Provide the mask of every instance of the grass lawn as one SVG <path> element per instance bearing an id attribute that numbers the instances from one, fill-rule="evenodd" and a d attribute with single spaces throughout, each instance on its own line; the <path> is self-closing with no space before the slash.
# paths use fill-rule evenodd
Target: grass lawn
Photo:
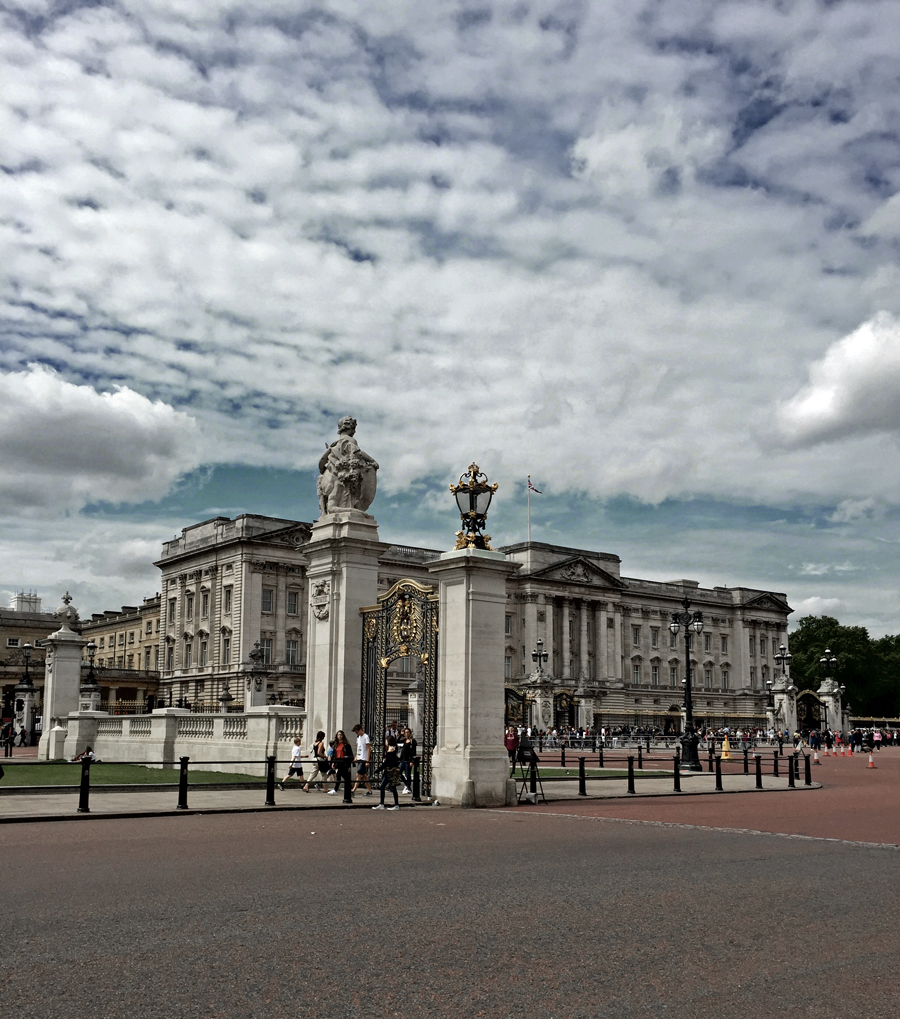
<path id="1" fill-rule="evenodd" d="M 0 783 L 0 787 L 17 786 L 78 786 L 81 779 L 81 765 L 61 763 L 9 764 L 2 762 L 6 773 Z M 101 763 L 91 766 L 91 785 L 162 784 L 176 785 L 179 780 L 179 768 L 153 768 L 132 764 L 109 764 Z M 248 782 L 264 784 L 264 777 L 230 773 L 206 771 L 190 768 L 188 775 L 190 785 Z"/>

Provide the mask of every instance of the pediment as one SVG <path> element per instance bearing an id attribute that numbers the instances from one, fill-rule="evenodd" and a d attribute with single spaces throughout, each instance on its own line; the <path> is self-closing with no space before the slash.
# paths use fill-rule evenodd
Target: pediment
<path id="1" fill-rule="evenodd" d="M 577 556 L 544 568 L 531 574 L 529 578 L 553 581 L 563 583 L 589 586 L 610 587 L 623 590 L 626 586 L 624 582 L 601 568 L 595 563 L 585 557 Z"/>
<path id="2" fill-rule="evenodd" d="M 260 539 L 270 543 L 281 544 L 296 548 L 309 542 L 311 534 L 311 525 L 306 523 L 294 523 L 282 528 L 271 531 L 259 536 Z"/>
<path id="3" fill-rule="evenodd" d="M 793 611 L 785 599 L 770 592 L 765 592 L 743 603 L 743 608 L 761 609 L 789 613 Z"/>

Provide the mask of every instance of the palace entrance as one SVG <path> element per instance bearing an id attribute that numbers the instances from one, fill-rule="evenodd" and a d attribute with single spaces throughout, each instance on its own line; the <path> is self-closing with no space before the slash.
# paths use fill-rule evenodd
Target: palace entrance
<path id="1" fill-rule="evenodd" d="M 394 720 L 395 711 L 389 716 L 389 704 L 397 704 L 411 693 L 418 698 L 417 728 L 418 752 L 422 761 L 422 793 L 431 795 L 431 758 L 436 742 L 437 698 L 438 597 L 434 587 L 402 579 L 378 599 L 377 606 L 362 609 L 363 639 L 361 705 L 361 719 L 372 741 L 373 777 L 384 756 L 384 735 L 387 723 Z M 415 671 L 391 669 L 401 658 L 416 661 Z"/>
<path id="2" fill-rule="evenodd" d="M 823 703 L 817 695 L 808 689 L 797 696 L 796 703 L 798 728 L 801 732 L 805 730 L 817 730 L 823 727 L 825 720 L 826 710 Z"/>
<path id="3" fill-rule="evenodd" d="M 579 699 L 571 693 L 561 692 L 554 697 L 554 724 L 557 729 L 564 727 L 576 727 L 578 723 L 578 713 Z"/>

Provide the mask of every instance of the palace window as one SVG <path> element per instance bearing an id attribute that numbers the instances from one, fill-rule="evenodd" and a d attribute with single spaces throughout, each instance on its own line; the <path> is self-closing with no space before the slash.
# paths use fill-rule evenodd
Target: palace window
<path id="1" fill-rule="evenodd" d="M 7 640 L 7 648 L 18 648 L 20 645 L 20 638 L 14 637 L 8 637 Z"/>
<path id="2" fill-rule="evenodd" d="M 722 673 L 722 690 L 729 690 L 729 671 L 723 668 Z M 751 674 L 752 672 L 755 670 L 751 670 Z"/>
<path id="3" fill-rule="evenodd" d="M 287 664 L 291 666 L 296 666 L 298 663 L 298 640 L 287 640 L 286 643 L 285 659 Z"/>
<path id="4" fill-rule="evenodd" d="M 756 642 L 755 637 L 752 633 L 748 638 L 749 644 L 749 653 L 751 657 L 755 655 Z"/>
<path id="5" fill-rule="evenodd" d="M 651 683 L 654 687 L 659 685 L 659 666 L 653 665 L 655 666 L 651 666 Z"/>
<path id="6" fill-rule="evenodd" d="M 274 589 L 270 588 L 262 588 L 261 612 L 266 613 L 272 613 L 274 610 Z"/>
<path id="7" fill-rule="evenodd" d="M 176 598 L 172 598 L 168 600 L 167 623 L 169 626 L 174 625 L 176 614 Z"/>
<path id="8" fill-rule="evenodd" d="M 148 672 L 150 669 L 150 663 L 151 651 L 150 647 L 146 647 L 144 654 L 144 669 Z"/>
<path id="9" fill-rule="evenodd" d="M 208 655 L 208 642 L 205 640 L 201 640 L 199 647 L 199 664 L 202 668 L 207 665 Z"/>
<path id="10" fill-rule="evenodd" d="M 134 669 L 134 657 L 131 653 L 127 657 L 127 669 Z"/>
<path id="11" fill-rule="evenodd" d="M 272 654 L 273 642 L 271 638 L 264 638 L 260 640 L 260 646 L 263 652 L 263 663 L 269 665 L 272 661 Z"/>
<path id="12" fill-rule="evenodd" d="M 635 663 L 632 667 L 632 683 L 635 685 L 639 685 L 641 682 L 641 665 Z"/>
<path id="13" fill-rule="evenodd" d="M 723 655 L 728 653 L 728 636 L 724 634 L 720 634 L 720 650 Z"/>
<path id="14" fill-rule="evenodd" d="M 101 636 L 99 639 L 99 643 L 98 645 L 101 649 L 105 647 L 105 637 Z"/>
<path id="15" fill-rule="evenodd" d="M 209 595 L 206 591 L 201 594 L 201 617 L 207 618 L 209 614 Z"/>
<path id="16" fill-rule="evenodd" d="M 669 670 L 670 684 L 672 687 L 677 686 L 678 682 L 677 667 L 671 666 Z"/>
<path id="17" fill-rule="evenodd" d="M 711 689 L 712 687 L 713 676 L 712 675 L 712 669 L 708 668 L 704 670 L 704 684 L 707 689 Z"/>
<path id="18" fill-rule="evenodd" d="M 704 652 L 709 653 L 711 652 L 711 643 L 712 639 L 710 634 L 704 634 Z"/>
<path id="19" fill-rule="evenodd" d="M 287 594 L 287 615 L 297 615 L 299 612 L 299 592 L 295 591 L 289 591 Z"/>
<path id="20" fill-rule="evenodd" d="M 223 590 L 223 611 L 227 614 L 231 613 L 232 609 L 232 594 L 233 590 L 232 586 L 226 586 Z"/>
<path id="21" fill-rule="evenodd" d="M 767 639 L 765 635 L 760 635 L 760 653 L 764 658 L 767 654 Z"/>
<path id="22" fill-rule="evenodd" d="M 166 670 L 171 672 L 174 668 L 174 646 L 168 646 L 166 652 Z"/>
<path id="23" fill-rule="evenodd" d="M 651 628 L 651 646 L 654 650 L 659 648 L 659 628 Z"/>
<path id="24" fill-rule="evenodd" d="M 118 643 L 120 646 L 124 645 L 125 641 L 125 636 L 124 632 L 118 634 Z"/>
<path id="25" fill-rule="evenodd" d="M 134 644 L 135 642 L 135 631 L 130 631 L 128 635 L 128 641 L 129 645 Z"/>
<path id="26" fill-rule="evenodd" d="M 231 660 L 231 639 L 228 637 L 224 637 L 222 644 L 222 658 L 223 664 L 230 664 Z"/>
<path id="27" fill-rule="evenodd" d="M 641 630 L 640 626 L 632 625 L 631 629 L 632 631 L 632 645 L 636 647 L 640 647 Z"/>
<path id="28" fill-rule="evenodd" d="M 669 637 L 669 647 L 672 649 L 676 648 L 677 644 L 676 645 L 677 639 L 677 633 L 670 632 Z"/>
<path id="29" fill-rule="evenodd" d="M 148 634 L 152 634 L 153 626 L 153 621 L 151 620 L 146 622 L 146 633 Z"/>
<path id="30" fill-rule="evenodd" d="M 184 648 L 184 668 L 192 668 L 192 656 L 193 648 L 191 642 L 186 642 Z"/>
<path id="31" fill-rule="evenodd" d="M 186 619 L 192 619 L 194 610 L 194 598 L 193 594 L 189 594 L 186 599 Z"/>
<path id="32" fill-rule="evenodd" d="M 512 674 L 512 660 L 511 656 L 505 656 L 504 663 L 504 679 L 510 679 Z M 509 618 L 507 616 L 507 621 Z"/>

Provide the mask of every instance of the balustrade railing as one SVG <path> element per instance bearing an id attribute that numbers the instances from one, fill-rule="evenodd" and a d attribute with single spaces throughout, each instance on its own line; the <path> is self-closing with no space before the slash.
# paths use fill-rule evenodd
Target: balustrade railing
<path id="1" fill-rule="evenodd" d="M 223 739 L 237 740 L 246 739 L 247 733 L 247 719 L 240 717 L 225 717 L 223 721 Z"/>
<path id="2" fill-rule="evenodd" d="M 179 737 L 204 738 L 212 738 L 214 734 L 214 718 L 193 715 L 191 716 L 179 717 L 177 731 Z"/>

